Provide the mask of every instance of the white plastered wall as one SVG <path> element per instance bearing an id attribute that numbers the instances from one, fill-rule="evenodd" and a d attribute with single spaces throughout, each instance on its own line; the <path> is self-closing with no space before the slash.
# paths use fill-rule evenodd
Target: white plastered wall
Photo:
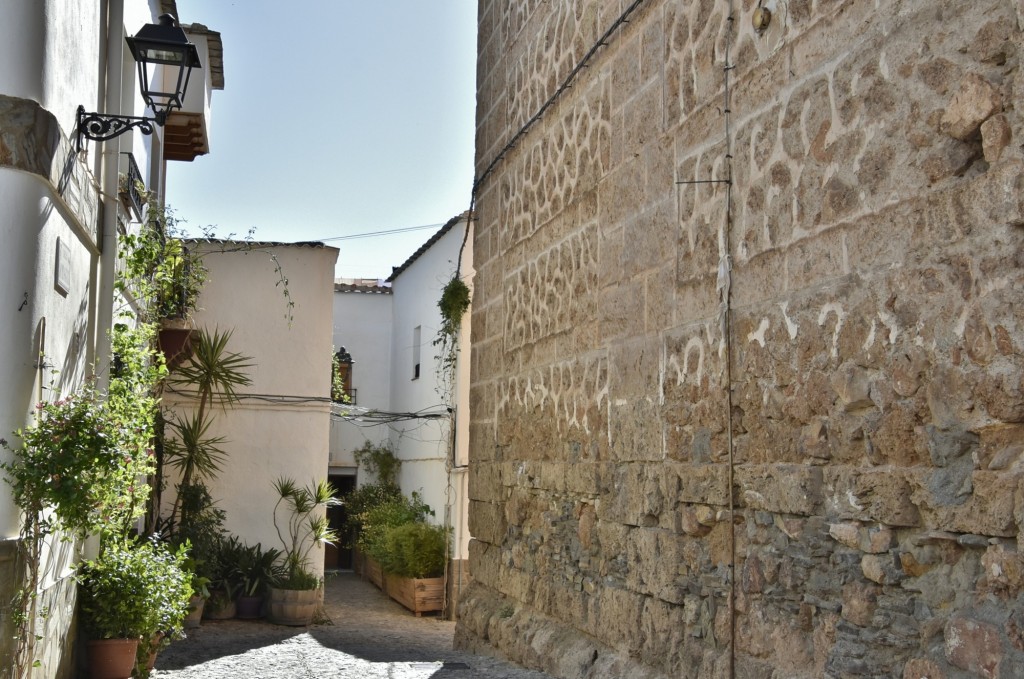
<path id="1" fill-rule="evenodd" d="M 354 360 L 351 384 L 345 386 L 356 390 L 356 407 L 388 411 L 390 407 L 390 391 L 393 297 L 390 293 L 345 291 L 334 293 L 334 346 L 336 351 L 344 346 Z M 352 451 L 369 441 L 376 445 L 387 442 L 389 429 L 379 426 L 368 426 L 364 423 L 347 421 L 336 417 L 332 419 L 331 434 L 331 467 L 350 469 L 356 465 Z"/>
<path id="2" fill-rule="evenodd" d="M 193 317 L 197 328 L 232 330 L 229 350 L 252 357 L 251 386 L 238 388 L 243 400 L 224 412 L 218 411 L 210 435 L 223 435 L 227 441 L 221 446 L 227 453 L 219 476 L 207 484 L 219 507 L 227 513 L 226 529 L 250 544 L 260 543 L 265 547 L 281 547 L 273 522 L 274 495 L 273 482 L 284 475 L 303 485 L 326 476 L 328 465 L 330 403 L 329 398 L 333 320 L 332 307 L 333 273 L 337 252 L 336 248 L 282 245 L 256 246 L 247 251 L 240 243 L 200 244 L 209 275 L 200 298 L 201 309 Z M 322 551 L 313 550 L 310 564 L 315 572 L 322 572 Z M 294 304 L 289 321 L 284 286 L 279 284 L 282 275 L 288 279 L 287 291 Z M 168 406 L 184 408 L 180 400 L 172 395 L 166 399 Z M 168 492 L 164 495 L 165 509 L 174 493 Z"/>
<path id="3" fill-rule="evenodd" d="M 393 280 L 394 302 L 394 334 L 392 360 L 392 410 L 399 412 L 439 411 L 445 408 L 438 390 L 437 349 L 434 345 L 441 319 L 438 305 L 443 287 L 453 273 L 463 240 L 465 222 L 459 222 Z M 404 492 L 418 491 L 435 512 L 434 523 L 442 523 L 448 506 L 453 530 L 453 558 L 467 558 L 469 537 L 466 510 L 467 504 L 465 466 L 468 456 L 468 399 L 469 317 L 467 313 L 460 335 L 460 359 L 455 382 L 456 428 L 454 465 L 450 479 L 446 469 L 446 461 L 451 443 L 450 420 L 414 420 L 397 424 L 392 428 L 392 443 L 402 462 L 399 481 Z M 466 247 L 460 274 L 472 288 L 472 267 L 471 248 Z M 413 379 L 414 338 L 417 326 L 419 331 L 420 376 Z"/>

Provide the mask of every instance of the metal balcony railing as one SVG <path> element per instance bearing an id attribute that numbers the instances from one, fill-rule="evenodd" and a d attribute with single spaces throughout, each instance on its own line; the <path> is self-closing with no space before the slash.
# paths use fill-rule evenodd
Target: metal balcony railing
<path id="1" fill-rule="evenodd" d="M 133 155 L 129 152 L 121 152 L 127 159 L 127 170 L 124 175 L 124 180 L 119 188 L 120 197 L 126 207 L 133 211 L 138 222 L 143 220 L 145 203 L 144 190 L 140 192 L 140 185 L 144 187 L 143 177 Z"/>

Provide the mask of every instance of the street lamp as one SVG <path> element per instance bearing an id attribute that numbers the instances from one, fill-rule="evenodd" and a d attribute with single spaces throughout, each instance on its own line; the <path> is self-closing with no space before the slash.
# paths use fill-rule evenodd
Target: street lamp
<path id="1" fill-rule="evenodd" d="M 192 44 L 170 13 L 159 16 L 159 24 L 145 24 L 134 37 L 126 37 L 126 42 L 136 62 L 142 97 L 155 115 L 151 118 L 86 112 L 83 106 L 78 106 L 77 117 L 78 149 L 82 148 L 82 137 L 96 141 L 106 141 L 135 128 L 147 135 L 154 133 L 153 123 L 163 126 L 170 111 L 181 108 L 192 68 L 201 66 L 196 46 Z M 163 78 L 157 78 L 157 68 L 163 68 Z M 173 91 L 164 91 L 170 83 L 174 85 Z M 160 86 L 155 85 L 153 81 L 160 81 Z"/>

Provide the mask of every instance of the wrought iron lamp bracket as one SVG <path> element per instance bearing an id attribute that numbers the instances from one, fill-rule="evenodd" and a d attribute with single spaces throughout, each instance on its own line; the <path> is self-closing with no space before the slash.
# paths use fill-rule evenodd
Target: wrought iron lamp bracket
<path id="1" fill-rule="evenodd" d="M 163 126 L 166 114 L 153 118 L 145 117 L 110 115 L 92 112 L 86 112 L 84 106 L 80 105 L 77 110 L 76 120 L 77 134 L 77 150 L 82 151 L 82 137 L 96 141 L 105 141 L 137 128 L 142 134 L 151 135 L 154 131 L 154 123 Z"/>

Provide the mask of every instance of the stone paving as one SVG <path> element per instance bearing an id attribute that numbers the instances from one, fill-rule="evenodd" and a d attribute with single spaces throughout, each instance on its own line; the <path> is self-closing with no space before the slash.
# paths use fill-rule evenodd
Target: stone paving
<path id="1" fill-rule="evenodd" d="M 260 621 L 204 621 L 199 629 L 189 631 L 188 638 L 175 642 L 161 653 L 152 676 L 156 679 L 236 679 L 240 677 L 259 679 L 310 679 L 322 677 L 341 679 L 549 679 L 549 675 L 530 670 L 496 659 L 453 650 L 452 645 L 455 623 L 430 616 L 416 617 L 370 584 L 352 573 L 328 574 L 325 590 L 325 609 L 330 622 L 303 628 L 284 627 Z"/>

